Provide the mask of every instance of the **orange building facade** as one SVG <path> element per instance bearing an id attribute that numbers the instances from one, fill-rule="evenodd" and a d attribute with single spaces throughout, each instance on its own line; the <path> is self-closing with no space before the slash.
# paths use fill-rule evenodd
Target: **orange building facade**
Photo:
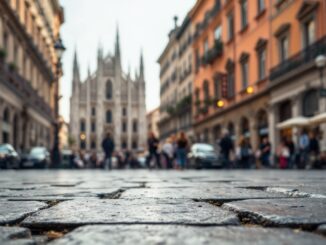
<path id="1" fill-rule="evenodd" d="M 318 112 L 326 110 L 325 100 L 311 101 L 302 102 L 307 91 L 310 99 L 320 86 L 319 73 L 313 62 L 318 54 L 325 54 L 326 16 L 326 1 L 282 0 L 215 0 L 198 0 L 190 14 L 192 23 L 195 27 L 195 33 L 193 43 L 194 60 L 193 111 L 194 130 L 198 141 L 214 143 L 221 137 L 221 128 L 227 128 L 236 144 L 241 136 L 249 139 L 254 149 L 258 147 L 262 138 L 268 136 L 275 147 L 278 143 L 283 133 L 276 128 L 276 124 L 290 117 L 301 115 L 312 116 Z M 303 73 L 311 78 L 302 81 L 302 88 L 293 95 L 297 103 L 291 102 L 289 106 L 291 113 L 279 111 L 283 107 L 282 101 L 289 98 L 287 93 L 297 86 L 296 80 L 301 78 Z M 293 57 L 304 50 L 309 50 L 309 46 L 314 52 L 306 63 L 307 56 L 302 58 L 300 72 L 294 62 L 290 62 Z M 318 104 L 312 113 L 308 107 L 303 112 L 302 106 L 309 107 L 309 103 Z M 289 76 L 296 70 L 298 75 Z"/>

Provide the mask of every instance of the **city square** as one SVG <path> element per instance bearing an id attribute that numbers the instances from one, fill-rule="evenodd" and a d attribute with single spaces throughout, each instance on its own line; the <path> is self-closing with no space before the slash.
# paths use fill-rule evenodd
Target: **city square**
<path id="1" fill-rule="evenodd" d="M 0 0 L 0 244 L 158 244 L 326 244 L 326 0 L 111 0 Z"/>

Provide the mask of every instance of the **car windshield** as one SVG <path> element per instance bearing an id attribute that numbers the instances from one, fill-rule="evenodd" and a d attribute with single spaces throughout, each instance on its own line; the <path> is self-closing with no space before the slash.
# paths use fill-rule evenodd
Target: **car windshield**
<path id="1" fill-rule="evenodd" d="M 197 151 L 200 152 L 214 152 L 214 150 L 213 146 L 204 144 L 199 145 L 197 147 Z"/>
<path id="2" fill-rule="evenodd" d="M 40 156 L 44 155 L 45 151 L 44 152 L 44 148 L 33 148 L 30 153 L 30 155 L 35 156 Z"/>
<path id="3" fill-rule="evenodd" d="M 9 152 L 9 148 L 5 145 L 0 145 L 0 153 L 8 153 Z"/>

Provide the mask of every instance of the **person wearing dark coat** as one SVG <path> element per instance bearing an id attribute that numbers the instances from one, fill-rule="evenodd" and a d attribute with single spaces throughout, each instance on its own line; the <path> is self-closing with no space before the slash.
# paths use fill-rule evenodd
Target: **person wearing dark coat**
<path id="1" fill-rule="evenodd" d="M 103 139 L 102 144 L 102 148 L 105 154 L 104 164 L 105 168 L 111 170 L 112 168 L 112 155 L 114 151 L 115 147 L 115 145 L 110 133 L 107 133 L 106 137 Z"/>
<path id="2" fill-rule="evenodd" d="M 220 149 L 223 163 L 223 167 L 228 169 L 229 167 L 230 169 L 230 155 L 233 150 L 234 146 L 233 145 L 232 139 L 230 138 L 229 133 L 227 130 L 224 130 L 223 135 L 223 137 L 220 142 Z"/>
<path id="3" fill-rule="evenodd" d="M 159 141 L 155 136 L 153 132 L 151 132 L 150 134 L 149 132 L 148 142 L 147 140 L 149 154 L 146 160 L 146 164 L 149 169 L 150 167 L 150 163 L 153 157 L 155 158 L 156 162 L 158 168 L 161 168 L 160 160 L 160 156 L 158 152 Z"/>

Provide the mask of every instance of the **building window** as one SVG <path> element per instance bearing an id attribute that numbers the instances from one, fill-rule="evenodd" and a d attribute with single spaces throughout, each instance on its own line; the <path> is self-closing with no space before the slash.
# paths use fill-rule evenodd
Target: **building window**
<path id="1" fill-rule="evenodd" d="M 138 123 L 135 119 L 133 122 L 133 131 L 135 134 L 138 130 Z"/>
<path id="2" fill-rule="evenodd" d="M 209 47 L 208 38 L 206 38 L 204 42 L 204 55 L 206 55 L 208 53 L 209 49 Z"/>
<path id="3" fill-rule="evenodd" d="M 248 5 L 247 7 L 247 0 L 243 0 L 240 2 L 241 16 L 241 26 L 243 30 L 247 25 L 248 23 L 247 9 Z"/>
<path id="4" fill-rule="evenodd" d="M 95 122 L 92 122 L 91 125 L 91 130 L 92 132 L 96 132 L 96 126 Z"/>
<path id="5" fill-rule="evenodd" d="M 221 83 L 220 81 L 221 79 L 219 75 L 216 75 L 214 78 L 214 93 L 215 99 L 219 100 L 221 97 Z"/>
<path id="6" fill-rule="evenodd" d="M 200 50 L 196 49 L 195 54 L 195 64 L 196 62 L 195 67 L 195 72 L 197 73 L 199 71 L 200 63 L 200 58 L 199 51 Z"/>
<path id="7" fill-rule="evenodd" d="M 81 120 L 80 123 L 80 130 L 81 132 L 85 132 L 86 130 L 86 125 L 85 120 Z"/>
<path id="8" fill-rule="evenodd" d="M 215 41 L 221 41 L 222 33 L 222 28 L 219 24 L 219 26 L 217 26 L 214 32 L 214 35 Z"/>
<path id="9" fill-rule="evenodd" d="M 228 27 L 228 40 L 232 40 L 234 36 L 234 15 L 232 11 L 231 13 L 229 13 L 227 17 Z"/>
<path id="10" fill-rule="evenodd" d="M 112 114 L 111 110 L 108 110 L 106 113 L 106 123 L 112 123 Z"/>
<path id="11" fill-rule="evenodd" d="M 315 34 L 316 32 L 315 23 L 314 19 L 310 19 L 302 24 L 303 26 L 303 44 L 304 48 L 306 48 L 315 42 Z"/>
<path id="12" fill-rule="evenodd" d="M 265 9 L 265 0 L 257 0 L 258 14 L 264 11 Z"/>
<path id="13" fill-rule="evenodd" d="M 210 97 L 209 92 L 209 83 L 206 79 L 203 84 L 203 86 L 204 98 L 205 102 L 209 101 Z"/>
<path id="14" fill-rule="evenodd" d="M 92 107 L 92 116 L 95 116 L 96 114 L 96 108 L 94 107 Z"/>
<path id="15" fill-rule="evenodd" d="M 136 141 L 133 141 L 132 143 L 132 147 L 135 151 L 138 147 L 138 145 Z"/>
<path id="16" fill-rule="evenodd" d="M 81 140 L 80 143 L 80 148 L 83 150 L 87 149 L 86 148 L 86 141 L 85 140 Z"/>
<path id="17" fill-rule="evenodd" d="M 122 115 L 125 116 L 127 115 L 127 111 L 125 107 L 122 109 Z"/>
<path id="18" fill-rule="evenodd" d="M 123 133 L 127 132 L 127 126 L 126 122 L 122 122 L 122 132 L 125 132 Z"/>
<path id="19" fill-rule="evenodd" d="M 289 44 L 288 37 L 289 36 L 285 35 L 279 38 L 279 51 L 280 63 L 281 63 L 287 60 L 288 58 L 289 53 L 288 52 L 288 48 Z"/>
<path id="20" fill-rule="evenodd" d="M 265 79 L 266 75 L 266 49 L 261 49 L 263 50 L 259 50 L 257 56 L 258 54 L 258 75 L 259 81 Z"/>
<path id="21" fill-rule="evenodd" d="M 91 149 L 96 149 L 96 143 L 97 142 L 93 141 L 91 143 Z"/>
<path id="22" fill-rule="evenodd" d="M 106 84 L 106 98 L 109 100 L 113 99 L 112 98 L 112 81 L 110 80 L 108 80 Z"/>
<path id="23" fill-rule="evenodd" d="M 303 116 L 307 117 L 311 117 L 316 115 L 318 113 L 319 109 L 319 101 L 318 90 L 314 89 L 308 91 L 304 94 L 302 103 L 303 109 L 302 107 L 303 115 Z"/>
<path id="24" fill-rule="evenodd" d="M 241 132 L 243 136 L 247 138 L 248 137 L 250 137 L 249 122 L 249 120 L 245 117 L 244 116 L 241 120 Z"/>
<path id="25" fill-rule="evenodd" d="M 235 78 L 234 67 L 234 63 L 231 61 L 229 61 L 227 65 L 227 92 L 226 94 L 228 99 L 233 98 L 235 95 Z"/>
<path id="26" fill-rule="evenodd" d="M 127 148 L 127 144 L 124 140 L 124 142 L 122 142 L 121 147 L 122 149 L 126 149 Z"/>
<path id="27" fill-rule="evenodd" d="M 248 78 L 249 80 L 248 76 L 249 70 L 248 68 L 249 64 L 248 60 L 245 60 L 241 62 L 241 67 L 242 83 L 242 88 L 245 89 L 248 87 Z"/>

